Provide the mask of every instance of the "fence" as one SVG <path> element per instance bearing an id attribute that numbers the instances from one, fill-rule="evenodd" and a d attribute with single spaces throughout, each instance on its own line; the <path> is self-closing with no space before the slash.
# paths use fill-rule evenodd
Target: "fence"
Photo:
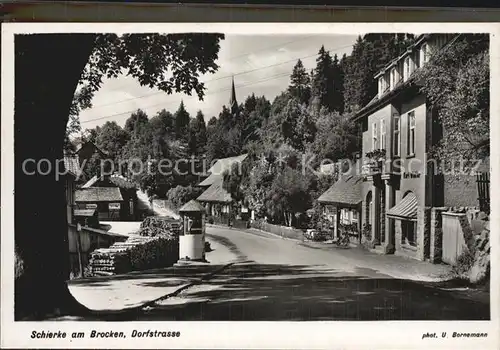
<path id="1" fill-rule="evenodd" d="M 285 238 L 303 240 L 304 236 L 302 235 L 304 234 L 302 230 L 283 226 L 275 225 L 267 223 L 260 221 L 254 221 L 251 223 L 251 227 L 274 234 Z"/>
<path id="2" fill-rule="evenodd" d="M 465 214 L 460 214 L 448 212 L 442 212 L 442 261 L 453 266 L 456 262 L 458 257 L 467 247 L 461 222 Z"/>
<path id="3" fill-rule="evenodd" d="M 478 197 L 480 208 L 480 210 L 488 214 L 490 213 L 490 192 L 489 188 L 490 186 L 490 182 L 489 173 L 479 173 L 476 180 L 478 188 Z"/>

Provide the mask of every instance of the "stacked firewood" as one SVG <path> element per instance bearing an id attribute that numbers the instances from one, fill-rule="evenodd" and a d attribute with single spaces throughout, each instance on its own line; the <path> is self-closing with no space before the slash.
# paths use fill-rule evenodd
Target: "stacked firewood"
<path id="1" fill-rule="evenodd" d="M 154 237 L 160 235 L 179 236 L 182 226 L 181 220 L 166 216 L 152 216 L 146 218 L 141 224 L 140 228 L 139 235 L 143 236 Z"/>
<path id="2" fill-rule="evenodd" d="M 123 247 L 115 247 L 111 246 L 110 248 L 104 248 L 98 249 L 91 253 L 89 264 L 91 274 L 96 276 L 101 275 L 111 275 L 123 273 L 130 271 L 130 260 L 128 254 L 127 249 Z"/>
<path id="3" fill-rule="evenodd" d="M 179 259 L 179 253 L 178 238 L 169 231 L 156 227 L 145 227 L 140 231 L 147 230 L 154 230 L 155 235 L 149 236 L 145 235 L 130 237 L 124 242 L 118 242 L 107 248 L 98 249 L 91 253 L 89 264 L 91 274 L 96 276 L 99 275 L 110 275 L 155 268 L 161 268 L 171 266 Z"/>

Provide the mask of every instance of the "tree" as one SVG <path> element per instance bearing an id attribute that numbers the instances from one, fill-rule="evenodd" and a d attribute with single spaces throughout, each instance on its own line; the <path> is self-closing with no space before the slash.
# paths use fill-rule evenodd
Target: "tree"
<path id="1" fill-rule="evenodd" d="M 310 78 L 303 65 L 302 61 L 299 59 L 293 69 L 292 74 L 290 78 L 291 82 L 288 90 L 291 96 L 296 99 L 301 103 L 305 104 L 309 103 L 311 97 L 311 93 Z"/>
<path id="2" fill-rule="evenodd" d="M 342 62 L 338 61 L 338 57 L 335 53 L 332 64 L 332 73 L 333 87 L 331 107 L 332 111 L 336 111 L 343 114 L 344 108 L 344 75 L 342 67 Z"/>
<path id="3" fill-rule="evenodd" d="M 317 133 L 314 141 L 311 147 L 312 153 L 315 155 L 318 162 L 329 160 L 335 162 L 344 159 L 351 159 L 352 153 L 358 151 L 359 137 L 357 130 L 356 124 L 352 122 L 351 115 L 342 115 L 335 112 L 321 114 L 316 122 Z"/>
<path id="4" fill-rule="evenodd" d="M 214 115 L 209 121 L 207 125 L 207 129 L 209 129 L 215 127 L 217 124 L 217 119 Z"/>
<path id="5" fill-rule="evenodd" d="M 241 131 L 239 128 L 235 128 L 227 130 L 220 125 L 217 125 L 215 128 L 211 129 L 211 132 L 208 138 L 207 147 L 207 159 L 209 163 L 216 159 L 239 155 L 242 149 L 241 142 Z"/>
<path id="6" fill-rule="evenodd" d="M 151 124 L 155 123 L 154 127 L 160 129 L 163 134 L 167 137 L 172 140 L 175 138 L 175 118 L 173 114 L 163 109 L 158 112 L 156 116 L 151 119 Z M 153 119 L 158 120 L 153 122 Z"/>
<path id="7" fill-rule="evenodd" d="M 96 138 L 96 146 L 107 154 L 110 160 L 112 160 L 115 164 L 119 158 L 123 148 L 126 144 L 129 139 L 129 134 L 123 129 L 114 121 L 108 121 L 100 128 Z"/>
<path id="8" fill-rule="evenodd" d="M 333 65 L 332 58 L 329 53 L 329 52 L 324 49 L 323 45 L 319 51 L 319 52 L 312 82 L 312 95 L 313 99 L 317 99 L 320 105 L 332 110 L 333 110 L 334 91 L 333 76 Z"/>
<path id="9" fill-rule="evenodd" d="M 434 157 L 444 160 L 452 160 L 463 159 L 467 162 L 474 159 L 483 159 L 489 156 L 490 130 L 489 126 L 490 114 L 490 99 L 489 40 L 487 35 L 460 35 L 454 42 L 442 50 L 432 55 L 431 60 L 416 73 L 416 79 L 421 85 L 421 90 L 426 96 L 437 116 L 438 122 L 443 131 L 441 140 L 434 146 L 432 152 Z"/>
<path id="10" fill-rule="evenodd" d="M 304 177 L 299 170 L 286 167 L 284 171 L 278 174 L 271 187 L 271 191 L 272 195 L 271 199 L 268 203 L 268 211 L 275 217 L 282 215 L 286 226 L 292 226 L 294 214 L 299 213 L 303 213 L 310 206 L 310 198 L 308 192 L 308 185 Z"/>
<path id="11" fill-rule="evenodd" d="M 189 136 L 188 145 L 189 153 L 193 155 L 200 155 L 204 154 L 206 150 L 207 138 L 207 131 L 204 119 L 204 114 L 200 111 L 198 111 L 196 116 L 197 117 L 191 120 L 189 130 Z"/>
<path id="12" fill-rule="evenodd" d="M 25 159 L 31 158 L 36 160 L 47 159 L 53 164 L 62 157 L 67 124 L 77 87 L 87 98 L 100 88 L 103 77 L 116 77 L 122 72 L 138 79 L 140 83 L 169 93 L 176 91 L 190 94 L 194 91 L 202 99 L 205 86 L 198 79 L 200 74 L 213 73 L 218 69 L 216 62 L 223 34 L 128 34 L 120 36 L 112 34 L 54 34 L 16 35 L 15 40 L 15 193 L 15 246 L 24 269 L 15 280 L 15 320 L 27 317 L 42 318 L 48 314 L 81 314 L 90 312 L 75 300 L 69 291 L 66 282 L 69 275 L 69 260 L 64 181 L 56 181 L 54 166 L 48 175 L 26 175 L 21 169 Z M 32 227 L 50 228 L 51 235 L 39 235 Z M 84 98 L 80 97 L 75 100 L 80 107 Z"/>
<path id="13" fill-rule="evenodd" d="M 125 130 L 131 135 L 137 132 L 140 132 L 140 129 L 147 125 L 149 120 L 147 114 L 139 108 L 136 112 L 132 113 L 130 117 L 126 120 L 125 126 Z"/>
<path id="14" fill-rule="evenodd" d="M 314 140 L 316 133 L 316 127 L 313 119 L 306 107 L 300 104 L 298 100 L 291 99 L 286 107 L 282 112 L 282 129 L 283 139 L 296 149 L 302 151 L 305 149 L 306 145 Z"/>
<path id="15" fill-rule="evenodd" d="M 175 130 L 177 139 L 180 140 L 187 142 L 189 129 L 190 117 L 189 113 L 186 110 L 183 102 L 182 100 L 180 105 L 178 109 L 174 115 L 175 119 Z"/>
<path id="16" fill-rule="evenodd" d="M 243 123 L 242 130 L 242 142 L 244 147 L 250 142 L 260 140 L 261 136 L 260 132 L 264 124 L 269 118 L 271 103 L 263 96 L 256 98 L 254 94 L 248 97 L 243 109 L 241 118 Z"/>
<path id="17" fill-rule="evenodd" d="M 167 200 L 169 204 L 172 209 L 177 210 L 181 208 L 185 204 L 191 200 L 197 198 L 204 191 L 200 188 L 189 185 L 190 186 L 177 186 L 169 190 L 166 195 Z"/>

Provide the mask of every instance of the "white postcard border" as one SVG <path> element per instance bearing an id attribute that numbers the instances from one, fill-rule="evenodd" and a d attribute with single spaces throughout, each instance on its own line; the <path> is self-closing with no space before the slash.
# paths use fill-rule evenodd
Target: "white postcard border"
<path id="1" fill-rule="evenodd" d="M 491 131 L 499 130 L 500 97 L 500 54 L 499 25 L 491 23 L 253 23 L 143 23 L 139 24 L 105 23 L 2 23 L 2 80 L 1 201 L 2 214 L 1 225 L 1 346 L 15 348 L 214 348 L 288 348 L 333 349 L 337 348 L 360 349 L 414 349 L 421 348 L 444 349 L 496 349 L 499 345 L 499 274 L 498 265 L 500 256 L 497 251 L 499 240 L 500 189 L 495 180 L 491 182 L 491 250 L 491 321 L 438 321 L 408 322 L 404 321 L 348 322 L 125 322 L 14 322 L 13 302 L 14 290 L 14 137 L 13 121 L 14 101 L 14 33 L 93 32 L 216 32 L 247 35 L 312 34 L 360 34 L 368 32 L 489 32 L 491 36 L 490 52 L 491 68 Z M 113 330 L 126 332 L 127 339 L 70 339 L 70 333 L 83 331 L 88 334 L 93 329 L 104 331 Z M 473 338 L 421 339 L 424 332 L 449 332 L 488 332 L 488 338 Z M 178 338 L 130 338 L 133 329 L 179 331 L 182 335 Z M 498 178 L 500 155 L 500 139 L 491 137 L 491 179 Z M 32 330 L 41 331 L 65 331 L 69 336 L 65 339 L 30 339 Z"/>

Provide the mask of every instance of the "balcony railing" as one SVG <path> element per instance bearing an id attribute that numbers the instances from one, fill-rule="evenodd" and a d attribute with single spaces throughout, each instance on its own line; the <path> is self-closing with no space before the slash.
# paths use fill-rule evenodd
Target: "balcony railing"
<path id="1" fill-rule="evenodd" d="M 380 150 L 375 150 L 371 152 L 367 152 L 365 156 L 362 168 L 362 174 L 368 176 L 372 176 L 377 174 L 381 174 L 384 170 L 384 166 L 386 159 L 386 153 L 385 149 L 378 149 Z"/>

